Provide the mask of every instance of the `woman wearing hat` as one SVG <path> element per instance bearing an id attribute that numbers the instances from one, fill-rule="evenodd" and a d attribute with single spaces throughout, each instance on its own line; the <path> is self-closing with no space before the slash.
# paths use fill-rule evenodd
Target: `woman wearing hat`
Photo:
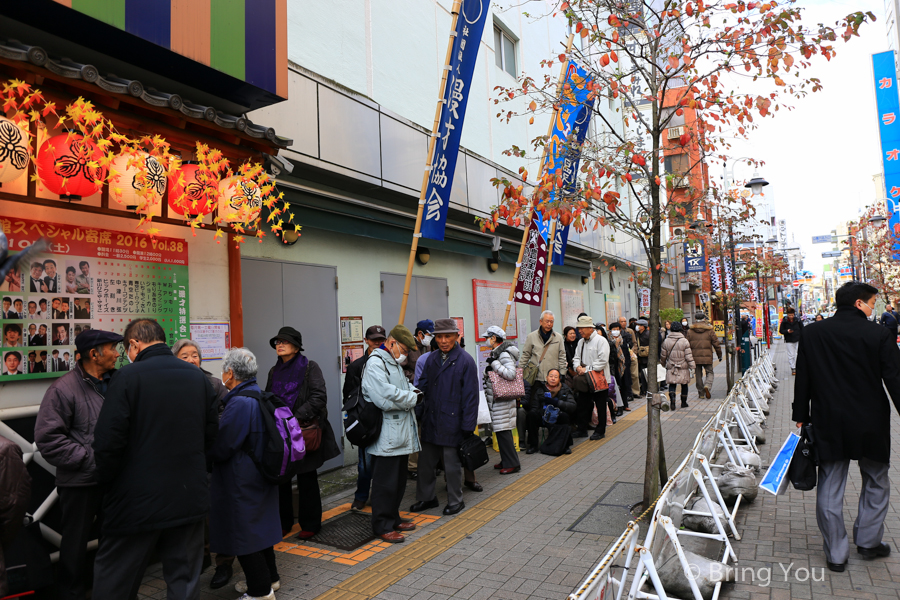
<path id="1" fill-rule="evenodd" d="M 316 470 L 326 461 L 339 455 L 340 451 L 327 418 L 327 395 L 325 381 L 320 367 L 313 361 L 302 355 L 302 335 L 293 327 L 282 327 L 270 343 L 278 356 L 277 363 L 269 370 L 266 391 L 273 393 L 289 406 L 303 428 L 307 443 L 307 452 L 301 463 L 297 479 L 299 515 L 297 519 L 301 527 L 299 539 L 310 539 L 321 529 L 322 507 Z M 294 520 L 292 490 L 291 482 L 279 487 L 279 509 L 281 517 L 281 528 L 285 534 L 293 528 Z M 318 449 L 311 448 L 311 441 L 315 435 L 321 435 Z M 313 434 L 307 438 L 306 432 Z"/>
<path id="2" fill-rule="evenodd" d="M 512 433 L 512 429 L 516 427 L 517 411 L 516 399 L 495 400 L 493 385 L 489 373 L 493 371 L 506 381 L 512 381 L 516 379 L 519 350 L 511 341 L 505 341 L 506 332 L 498 326 L 490 326 L 482 336 L 486 338 L 492 349 L 487 361 L 484 377 L 484 389 L 487 403 L 490 408 L 492 427 L 496 435 L 501 458 L 501 462 L 495 465 L 502 475 L 520 472 L 520 464 L 516 451 Z"/>

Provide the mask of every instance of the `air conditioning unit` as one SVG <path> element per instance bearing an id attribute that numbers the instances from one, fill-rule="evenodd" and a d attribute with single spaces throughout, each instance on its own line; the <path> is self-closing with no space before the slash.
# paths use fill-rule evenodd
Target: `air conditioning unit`
<path id="1" fill-rule="evenodd" d="M 686 176 L 682 176 L 678 177 L 672 177 L 673 188 L 690 188 L 690 179 Z"/>
<path id="2" fill-rule="evenodd" d="M 667 139 L 677 139 L 685 133 L 686 128 L 683 125 L 678 127 L 674 127 L 667 129 Z"/>

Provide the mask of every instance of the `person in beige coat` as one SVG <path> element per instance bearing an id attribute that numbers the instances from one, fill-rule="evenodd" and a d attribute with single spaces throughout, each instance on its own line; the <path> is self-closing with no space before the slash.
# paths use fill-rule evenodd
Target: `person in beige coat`
<path id="1" fill-rule="evenodd" d="M 553 330 L 554 322 L 554 315 L 550 310 L 544 310 L 540 318 L 540 327 L 527 335 L 519 360 L 518 367 L 524 370 L 530 362 L 538 364 L 539 368 L 535 381 L 546 382 L 547 373 L 552 369 L 556 369 L 563 373 L 567 371 L 567 362 L 563 336 Z M 529 390 L 526 390 L 527 398 Z"/>
<path id="2" fill-rule="evenodd" d="M 675 411 L 675 389 L 677 385 L 681 384 L 681 408 L 688 408 L 687 398 L 691 375 L 691 370 L 696 368 L 690 344 L 683 334 L 683 325 L 677 322 L 672 324 L 671 332 L 664 342 L 660 352 L 660 364 L 666 368 L 666 382 L 669 386 L 670 408 Z"/>

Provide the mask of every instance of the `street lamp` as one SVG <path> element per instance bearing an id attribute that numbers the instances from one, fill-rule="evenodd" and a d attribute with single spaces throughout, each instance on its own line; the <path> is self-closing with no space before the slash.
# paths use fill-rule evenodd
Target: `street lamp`
<path id="1" fill-rule="evenodd" d="M 884 215 L 876 214 L 868 219 L 868 223 L 872 225 L 879 226 L 884 223 L 888 219 Z"/>
<path id="2" fill-rule="evenodd" d="M 758 172 L 754 171 L 753 178 L 743 187 L 751 189 L 752 195 L 760 195 L 763 187 L 770 185 L 765 179 L 759 176 Z"/>

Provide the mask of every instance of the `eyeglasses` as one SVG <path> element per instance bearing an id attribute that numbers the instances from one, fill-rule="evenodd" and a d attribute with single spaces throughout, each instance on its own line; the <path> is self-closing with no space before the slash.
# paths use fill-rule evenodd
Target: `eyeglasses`
<path id="1" fill-rule="evenodd" d="M 276 340 L 274 344 L 276 347 L 280 345 L 288 345 L 291 343 L 283 340 Z"/>

